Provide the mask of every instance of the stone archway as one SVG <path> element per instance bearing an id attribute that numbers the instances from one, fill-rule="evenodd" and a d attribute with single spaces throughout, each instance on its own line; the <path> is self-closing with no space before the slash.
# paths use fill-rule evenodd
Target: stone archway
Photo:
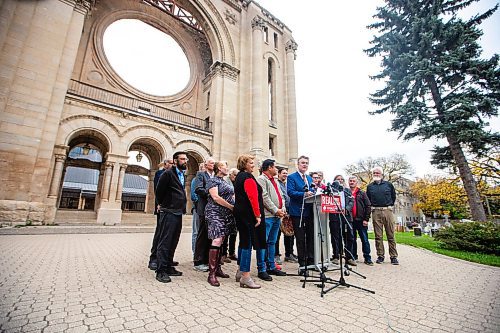
<path id="1" fill-rule="evenodd" d="M 134 212 L 135 218 L 148 223 L 152 221 L 153 214 L 155 207 L 154 182 L 155 173 L 158 171 L 165 155 L 165 150 L 161 143 L 150 137 L 140 137 L 133 140 L 128 149 L 129 156 L 128 165 L 124 177 L 121 198 L 121 208 L 123 212 L 131 213 Z M 131 216 L 123 215 L 125 224 Z M 148 214 L 145 216 L 137 216 L 138 212 Z"/>
<path id="2" fill-rule="evenodd" d="M 105 157 L 108 153 L 110 149 L 110 143 L 105 135 L 96 129 L 91 129 L 87 128 L 76 131 L 69 136 L 64 150 L 65 154 L 56 154 L 56 160 L 53 173 L 50 191 L 48 198 L 54 198 L 55 219 L 59 223 L 65 223 L 77 221 L 81 223 L 94 223 L 96 218 L 96 213 L 100 206 L 102 194 L 104 171 L 105 173 Z"/>

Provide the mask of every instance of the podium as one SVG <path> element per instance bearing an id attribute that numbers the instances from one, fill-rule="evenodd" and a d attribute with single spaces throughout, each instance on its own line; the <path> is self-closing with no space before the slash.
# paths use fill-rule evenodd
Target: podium
<path id="1" fill-rule="evenodd" d="M 322 263 L 324 267 L 329 267 L 333 265 L 330 261 L 330 257 L 332 254 L 332 247 L 330 235 L 329 224 L 329 214 L 321 212 L 321 194 L 316 194 L 316 195 L 309 197 L 305 199 L 305 203 L 313 204 L 314 224 L 314 264 L 318 270 L 322 265 Z M 321 250 L 323 250 L 323 262 L 321 259 Z"/>

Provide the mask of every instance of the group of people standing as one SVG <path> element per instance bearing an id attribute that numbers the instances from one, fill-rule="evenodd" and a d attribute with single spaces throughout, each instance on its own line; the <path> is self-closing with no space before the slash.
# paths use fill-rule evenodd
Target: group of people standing
<path id="1" fill-rule="evenodd" d="M 288 175 L 287 168 L 279 168 L 271 158 L 262 162 L 259 176 L 254 178 L 255 161 L 252 155 L 242 155 L 238 157 L 236 169 L 229 169 L 227 162 L 209 159 L 203 164 L 191 184 L 191 199 L 193 203 L 193 264 L 196 271 L 208 272 L 207 282 L 213 286 L 220 286 L 219 278 L 230 278 L 222 269 L 223 262 L 237 261 L 238 267 L 235 278 L 241 287 L 256 289 L 261 287 L 250 277 L 251 256 L 255 249 L 259 279 L 272 282 L 272 276 L 286 276 L 278 265 L 280 225 L 285 216 L 292 221 L 294 236 L 284 235 L 285 251 L 285 261 L 298 262 L 301 269 L 314 264 L 314 216 L 312 203 L 305 203 L 305 198 L 315 195 L 322 187 L 322 174 L 317 173 L 307 174 L 309 158 L 302 155 L 297 160 L 297 172 Z M 354 232 L 360 235 L 365 263 L 372 265 L 366 227 L 372 210 L 376 235 L 377 263 L 384 262 L 384 248 L 380 234 L 384 226 L 389 239 L 391 225 L 390 212 L 395 199 L 395 192 L 387 191 L 392 185 L 378 183 L 364 192 L 357 187 L 357 179 L 353 175 L 349 180 L 349 188 L 344 188 L 345 207 L 342 214 L 330 214 L 330 226 L 333 248 L 333 262 L 342 254 L 340 237 L 345 237 L 345 254 L 348 264 L 355 265 L 356 255 Z M 158 171 L 155 181 L 157 224 L 148 268 L 156 271 L 156 279 L 161 282 L 171 282 L 171 276 L 183 275 L 174 267 L 179 264 L 173 260 L 182 225 L 182 214 L 186 213 L 185 172 L 188 159 L 186 152 L 176 152 L 171 160 L 165 160 L 163 170 Z M 392 263 L 397 265 L 397 254 L 393 235 L 394 228 L 392 224 L 392 237 L 389 248 Z M 237 232 L 239 239 L 237 255 L 234 250 Z M 293 254 L 294 238 L 296 242 L 298 257 Z M 375 227 L 375 214 L 380 220 L 379 227 Z M 342 175 L 334 179 L 343 183 Z"/>

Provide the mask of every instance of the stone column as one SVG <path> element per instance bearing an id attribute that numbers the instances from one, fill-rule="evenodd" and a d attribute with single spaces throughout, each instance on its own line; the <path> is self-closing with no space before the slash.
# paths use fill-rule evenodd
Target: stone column
<path id="1" fill-rule="evenodd" d="M 286 97 L 287 103 L 286 107 L 288 116 L 287 125 L 288 123 L 288 135 L 289 141 L 288 145 L 289 149 L 288 153 L 289 161 L 289 165 L 292 169 L 296 167 L 295 163 L 298 153 L 297 121 L 296 106 L 295 79 L 294 66 L 294 62 L 296 58 L 297 43 L 292 39 L 287 42 L 285 46 L 286 56 Z"/>
<path id="2" fill-rule="evenodd" d="M 121 202 L 123 186 L 125 173 L 126 169 L 128 165 L 126 164 L 120 163 L 120 168 L 118 182 L 117 190 L 116 195 L 116 200 L 117 202 Z"/>
<path id="3" fill-rule="evenodd" d="M 54 169 L 52 177 L 51 185 L 49 191 L 49 195 L 47 195 L 51 198 L 57 198 L 60 187 L 64 167 L 64 163 L 66 159 L 66 155 L 61 154 L 57 154 L 56 156 L 55 154 L 55 162 Z"/>
<path id="4" fill-rule="evenodd" d="M 52 178 L 50 172 L 54 154 L 53 148 L 55 144 L 66 94 L 76 58 L 86 14 L 91 8 L 94 1 L 89 0 L 41 1 L 21 1 L 7 0 L 0 2 L 0 71 L 0 106 L 1 114 L 0 140 L 3 144 L 0 153 L 3 170 L 14 171 L 0 173 L 0 180 L 5 190 L 0 191 L 0 218 L 1 222 L 19 223 L 29 219 L 36 223 L 42 222 L 53 223 L 55 201 L 50 192 Z M 36 217 L 29 215 L 33 212 L 49 212 Z"/>
<path id="5" fill-rule="evenodd" d="M 114 163 L 106 162 L 105 165 L 104 181 L 103 186 L 102 197 L 102 201 L 108 202 L 109 198 L 111 181 L 111 179 L 113 168 Z"/>
<path id="6" fill-rule="evenodd" d="M 251 21 L 252 29 L 252 82 L 251 86 L 252 102 L 252 137 L 251 152 L 258 156 L 263 154 L 267 145 L 264 139 L 264 129 L 263 125 L 264 121 L 263 114 L 264 114 L 263 105 L 263 87 L 265 87 L 265 83 L 263 79 L 263 37 L 263 31 L 265 24 L 262 18 L 257 16 Z"/>

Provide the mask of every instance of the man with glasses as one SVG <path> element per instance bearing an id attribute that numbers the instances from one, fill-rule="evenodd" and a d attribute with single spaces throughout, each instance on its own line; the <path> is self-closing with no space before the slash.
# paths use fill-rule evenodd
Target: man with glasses
<path id="1" fill-rule="evenodd" d="M 365 192 L 358 187 L 358 177 L 353 175 L 348 178 L 349 187 L 352 193 L 354 203 L 352 211 L 354 240 L 353 245 L 353 254 L 355 259 L 358 259 L 357 248 L 357 234 L 360 237 L 362 245 L 362 251 L 364 259 L 364 263 L 370 266 L 373 266 L 373 264 L 370 253 L 371 252 L 370 245 L 368 238 L 368 224 L 371 214 L 371 204 Z"/>
<path id="2" fill-rule="evenodd" d="M 205 218 L 205 208 L 207 204 L 209 194 L 207 190 L 207 181 L 215 176 L 214 172 L 215 160 L 209 156 L 205 163 L 205 170 L 197 173 L 196 178 L 197 178 L 195 192 L 198 197 L 198 201 L 196 207 L 199 218 L 199 228 L 195 244 L 195 248 L 193 258 L 194 270 L 202 272 L 208 272 L 209 249 L 212 241 L 208 237 L 208 224 Z"/>
<path id="3" fill-rule="evenodd" d="M 292 219 L 298 254 L 299 267 L 303 267 L 307 265 L 314 265 L 314 228 L 313 203 L 303 204 L 303 200 L 308 197 L 315 195 L 311 190 L 312 178 L 307 173 L 309 165 L 309 158 L 305 156 L 300 156 L 297 161 L 297 167 L 298 171 L 289 175 L 287 179 L 287 193 L 290 198 L 289 214 Z"/>
<path id="4" fill-rule="evenodd" d="M 372 205 L 372 220 L 375 236 L 375 244 L 378 257 L 376 261 L 377 264 L 383 264 L 385 257 L 385 250 L 383 242 L 383 228 L 385 230 L 389 247 L 389 252 L 391 264 L 399 266 L 398 255 L 396 248 L 396 242 L 394 236 L 395 226 L 396 220 L 393 212 L 393 208 L 396 198 L 396 193 L 393 184 L 388 181 L 383 180 L 383 171 L 381 167 L 376 167 L 372 169 L 373 182 L 368 185 L 366 193 Z"/>
<path id="5" fill-rule="evenodd" d="M 166 283 L 171 281 L 170 276 L 181 276 L 182 272 L 176 270 L 173 263 L 174 254 L 179 241 L 182 228 L 182 215 L 186 213 L 186 209 L 187 197 L 185 191 L 185 177 L 184 173 L 187 168 L 188 159 L 186 152 L 176 152 L 173 156 L 174 165 L 163 173 L 160 178 L 155 192 L 160 208 L 160 230 L 158 242 L 157 253 L 158 266 L 156 270 L 156 278 L 159 282 Z"/>
<path id="6" fill-rule="evenodd" d="M 339 186 L 337 186 L 341 192 L 341 198 L 343 195 L 343 208 L 342 213 L 329 213 L 329 225 L 333 252 L 333 256 L 331 259 L 332 263 L 337 264 L 339 263 L 339 258 L 342 253 L 342 250 L 346 250 L 344 252 L 347 264 L 353 266 L 358 266 L 354 259 L 353 250 L 354 236 L 352 226 L 352 210 L 354 202 L 350 189 L 345 187 L 345 182 L 343 176 L 339 175 L 334 177 L 334 181 L 338 182 Z M 343 241 L 340 240 L 342 236 Z M 344 248 L 341 248 L 342 244 Z"/>

